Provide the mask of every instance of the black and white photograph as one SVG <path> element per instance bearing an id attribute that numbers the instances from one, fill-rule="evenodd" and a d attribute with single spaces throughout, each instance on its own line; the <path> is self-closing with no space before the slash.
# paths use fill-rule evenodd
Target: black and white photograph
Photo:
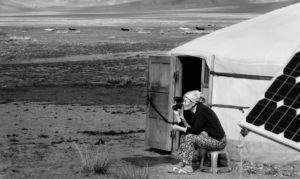
<path id="1" fill-rule="evenodd" d="M 200 179 L 296 179 L 300 177 L 300 1 L 296 0 L 0 0 L 0 179 Z"/>

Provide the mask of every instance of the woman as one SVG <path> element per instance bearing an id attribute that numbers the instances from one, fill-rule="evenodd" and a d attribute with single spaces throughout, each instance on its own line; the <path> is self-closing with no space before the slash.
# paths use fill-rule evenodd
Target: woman
<path id="1" fill-rule="evenodd" d="M 172 125 L 172 129 L 176 131 L 180 131 L 184 134 L 181 137 L 179 151 L 179 157 L 181 161 L 178 166 L 173 168 L 173 172 L 180 173 L 189 173 L 193 172 L 192 163 L 194 152 L 197 150 L 194 148 L 201 148 L 209 150 L 221 150 L 225 148 L 226 144 L 226 138 L 225 133 L 216 114 L 215 114 L 213 110 L 204 104 L 204 99 L 202 96 L 200 91 L 194 90 L 186 93 L 183 98 L 183 109 L 174 111 L 174 115 L 178 122 L 178 124 Z"/>

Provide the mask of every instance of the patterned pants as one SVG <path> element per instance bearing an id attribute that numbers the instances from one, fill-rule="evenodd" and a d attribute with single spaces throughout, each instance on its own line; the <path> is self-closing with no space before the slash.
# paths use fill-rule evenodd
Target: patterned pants
<path id="1" fill-rule="evenodd" d="M 219 141 L 210 137 L 202 133 L 198 135 L 189 134 L 185 135 L 181 135 L 180 141 L 179 152 L 179 157 L 183 163 L 184 162 L 186 164 L 192 164 L 194 154 L 196 150 L 196 148 L 202 148 L 210 151 L 217 150 L 221 150 L 225 148 L 226 144 L 226 137 L 223 138 Z"/>

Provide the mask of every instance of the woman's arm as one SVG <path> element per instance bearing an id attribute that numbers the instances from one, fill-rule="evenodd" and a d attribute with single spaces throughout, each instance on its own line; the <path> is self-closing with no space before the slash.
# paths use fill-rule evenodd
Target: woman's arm
<path id="1" fill-rule="evenodd" d="M 183 127 L 176 125 L 172 125 L 172 130 L 184 132 L 185 133 L 187 129 L 187 127 Z"/>
<path id="2" fill-rule="evenodd" d="M 186 128 L 190 128 L 192 126 L 189 125 L 184 117 L 182 108 L 181 110 L 178 110 L 174 111 L 174 115 L 176 119 L 176 120 L 178 123 L 183 122 L 183 123 Z"/>
<path id="3" fill-rule="evenodd" d="M 186 128 L 190 128 L 191 127 L 187 122 L 185 118 L 183 116 L 182 121 L 184 124 Z"/>

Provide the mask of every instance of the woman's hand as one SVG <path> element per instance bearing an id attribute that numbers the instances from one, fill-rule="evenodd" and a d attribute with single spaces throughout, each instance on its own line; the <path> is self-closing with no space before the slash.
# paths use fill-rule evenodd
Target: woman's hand
<path id="1" fill-rule="evenodd" d="M 181 119 L 184 119 L 183 110 L 184 109 L 180 109 L 179 115 Z"/>
<path id="2" fill-rule="evenodd" d="M 176 126 L 178 125 L 172 125 L 172 129 L 173 131 L 177 131 L 177 127 Z"/>
<path id="3" fill-rule="evenodd" d="M 179 117 L 179 110 L 175 110 L 173 111 L 174 115 L 175 115 Z"/>
<path id="4" fill-rule="evenodd" d="M 181 121 L 181 117 L 180 117 L 182 112 L 179 110 L 174 110 L 173 112 L 176 120 L 179 124 Z"/>

